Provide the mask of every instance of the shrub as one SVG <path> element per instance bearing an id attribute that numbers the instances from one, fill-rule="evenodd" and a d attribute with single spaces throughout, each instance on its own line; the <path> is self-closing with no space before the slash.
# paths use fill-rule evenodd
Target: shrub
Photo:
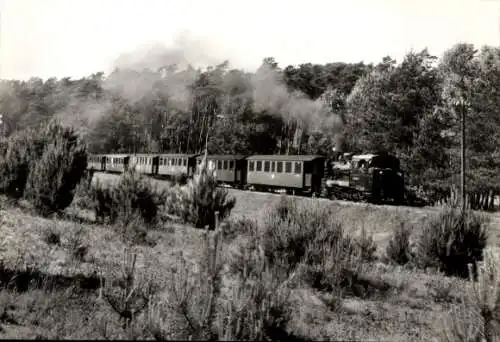
<path id="1" fill-rule="evenodd" d="M 219 212 L 219 216 L 221 220 L 229 216 L 236 203 L 236 198 L 228 196 L 228 191 L 217 187 L 217 183 L 216 179 L 211 172 L 204 167 L 201 167 L 185 187 L 177 187 L 172 188 L 168 196 L 166 208 L 167 211 L 182 218 L 185 222 L 189 222 L 193 224 L 198 228 L 204 228 L 207 224 L 212 231 L 215 226 L 215 212 Z"/>
<path id="2" fill-rule="evenodd" d="M 124 252 L 121 267 L 121 271 L 118 278 L 111 269 L 106 273 L 104 279 L 101 279 L 102 285 L 99 290 L 99 297 L 105 301 L 114 312 L 118 315 L 121 325 L 124 330 L 129 330 L 133 322 L 148 306 L 151 298 L 158 291 L 158 287 L 153 278 L 149 277 L 140 276 L 137 271 L 136 263 L 137 259 L 137 252 L 127 248 Z"/>
<path id="3" fill-rule="evenodd" d="M 108 222 L 114 224 L 119 220 L 125 225 L 134 220 L 137 215 L 141 217 L 146 224 L 153 224 L 157 222 L 159 210 L 159 206 L 164 204 L 165 198 L 165 194 L 153 185 L 147 178 L 133 170 L 129 170 L 122 174 L 118 183 L 114 186 L 105 187 L 98 182 L 92 188 L 92 199 L 95 204 L 95 208 L 96 218 L 100 221 L 108 220 Z"/>
<path id="4" fill-rule="evenodd" d="M 377 249 L 377 246 L 374 240 L 372 235 L 367 233 L 365 228 L 363 225 L 359 236 L 353 239 L 354 247 L 357 251 L 361 259 L 365 261 L 373 261 L 375 258 L 375 253 Z"/>
<path id="5" fill-rule="evenodd" d="M 92 181 L 94 174 L 94 170 L 86 170 L 82 178 L 76 187 L 74 199 L 73 203 L 78 207 L 85 209 L 89 209 L 93 208 L 92 203 Z"/>
<path id="6" fill-rule="evenodd" d="M 223 232 L 223 236 L 226 241 L 230 241 L 234 239 L 240 235 L 247 235 L 253 231 L 257 225 L 255 221 L 251 219 L 246 218 L 231 219 L 223 224 L 224 225 Z"/>
<path id="7" fill-rule="evenodd" d="M 55 212 L 60 212 L 70 205 L 74 196 L 74 191 L 84 174 L 87 166 L 87 154 L 86 147 L 73 129 L 54 124 L 50 124 L 43 133 L 49 142 L 45 147 L 44 151 L 40 159 L 35 162 L 29 173 L 26 189 L 25 197 L 31 201 L 37 211 L 43 215 L 48 215 Z"/>
<path id="8" fill-rule="evenodd" d="M 484 250 L 483 262 L 477 262 L 476 267 L 477 273 L 473 271 L 472 263 L 469 266 L 469 283 L 466 287 L 459 304 L 453 305 L 447 314 L 440 321 L 439 332 L 443 341 L 495 341 L 500 331 L 500 319 L 498 314 L 500 310 L 499 294 L 500 276 L 500 265 L 498 259 L 491 252 Z"/>
<path id="9" fill-rule="evenodd" d="M 181 219 L 184 222 L 196 222 L 196 217 L 192 197 L 192 195 L 189 190 L 186 186 L 182 187 L 177 184 L 169 189 L 166 193 L 165 204 L 164 202 L 163 212 L 169 214 L 174 215 Z"/>
<path id="10" fill-rule="evenodd" d="M 45 242 L 49 245 L 60 245 L 61 241 L 61 232 L 58 228 L 55 222 L 53 222 L 52 225 L 49 225 L 46 230 L 43 231 L 43 238 Z"/>
<path id="11" fill-rule="evenodd" d="M 284 268 L 288 274 L 298 269 L 313 287 L 322 289 L 327 288 L 331 289 L 343 282 L 346 269 L 357 271 L 357 264 L 361 261 L 361 257 L 352 238 L 344 232 L 342 224 L 334 219 L 327 208 L 321 207 L 317 204 L 310 206 L 304 204 L 299 206 L 295 200 L 284 199 L 269 212 L 264 221 L 262 244 L 265 255 L 270 264 L 275 267 Z"/>
<path id="12" fill-rule="evenodd" d="M 34 130 L 25 130 L 11 136 L 4 147 L 6 153 L 1 155 L 0 160 L 0 191 L 13 198 L 20 199 L 23 195 L 25 190 L 28 177 L 30 170 L 43 153 L 44 144 L 39 132 Z"/>
<path id="13" fill-rule="evenodd" d="M 285 328 L 290 319 L 289 300 L 289 281 L 281 281 L 272 268 L 269 268 L 264 255 L 259 252 L 260 238 L 252 228 L 246 245 L 239 245 L 245 252 L 239 260 L 242 267 L 233 268 L 232 274 L 224 273 L 233 278 L 227 284 L 225 295 L 221 292 L 224 263 L 221 239 L 223 235 L 220 229 L 213 232 L 205 231 L 203 255 L 198 264 L 197 273 L 195 273 L 180 252 L 176 268 L 170 284 L 169 299 L 165 305 L 158 303 L 151 305 L 147 316 L 149 328 L 156 340 L 178 339 L 243 340 L 285 340 L 292 337 L 288 335 Z"/>
<path id="14" fill-rule="evenodd" d="M 90 196 L 96 219 L 99 222 L 105 222 L 107 219 L 111 222 L 115 222 L 117 218 L 117 211 L 113 210 L 114 204 L 113 192 L 111 188 L 105 186 L 97 179 L 95 184 L 91 188 L 90 192 Z"/>
<path id="15" fill-rule="evenodd" d="M 391 239 L 388 244 L 386 248 L 386 252 L 388 259 L 398 264 L 403 265 L 409 262 L 412 258 L 411 248 L 410 241 L 411 231 L 403 222 L 394 229 Z"/>
<path id="16" fill-rule="evenodd" d="M 481 216 L 468 209 L 464 211 L 453 206 L 445 205 L 437 216 L 431 219 L 428 224 L 424 228 L 418 243 L 418 264 L 422 267 L 434 267 L 448 275 L 454 275 L 462 277 L 467 277 L 468 273 L 468 263 L 474 264 L 482 258 L 482 254 L 487 242 L 487 222 L 484 216 Z"/>

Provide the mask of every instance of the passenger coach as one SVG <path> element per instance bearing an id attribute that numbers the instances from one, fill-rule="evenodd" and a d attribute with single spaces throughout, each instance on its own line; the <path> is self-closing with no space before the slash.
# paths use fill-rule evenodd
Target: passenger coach
<path id="1" fill-rule="evenodd" d="M 128 167 L 130 156 L 125 154 L 113 154 L 109 155 L 106 155 L 105 170 L 109 172 L 117 172 L 121 173 L 127 171 Z"/>
<path id="2" fill-rule="evenodd" d="M 153 155 L 149 154 L 135 154 L 130 157 L 130 165 L 134 167 L 135 171 L 145 174 L 154 174 L 155 170 L 154 169 L 154 160 L 157 158 Z"/>
<path id="3" fill-rule="evenodd" d="M 243 187 L 246 181 L 246 160 L 244 155 L 207 155 L 208 167 L 209 170 L 215 170 L 214 174 L 218 182 L 221 183 L 230 185 L 234 187 Z M 204 159 L 204 155 L 197 156 L 197 168 L 201 165 L 202 160 Z"/>
<path id="4" fill-rule="evenodd" d="M 321 182 L 324 172 L 324 165 L 325 157 L 317 155 L 256 155 L 247 158 L 247 184 L 257 189 L 264 189 L 268 188 L 275 189 L 286 189 L 288 193 L 292 193 L 296 192 L 303 193 L 309 193 L 319 195 L 321 187 Z"/>
<path id="5" fill-rule="evenodd" d="M 173 177 L 184 176 L 191 177 L 194 173 L 196 165 L 196 159 L 197 154 L 159 154 L 157 162 L 157 169 L 156 173 L 160 176 Z"/>
<path id="6" fill-rule="evenodd" d="M 88 158 L 87 168 L 94 171 L 105 171 L 106 161 L 106 156 L 102 155 L 89 155 Z"/>

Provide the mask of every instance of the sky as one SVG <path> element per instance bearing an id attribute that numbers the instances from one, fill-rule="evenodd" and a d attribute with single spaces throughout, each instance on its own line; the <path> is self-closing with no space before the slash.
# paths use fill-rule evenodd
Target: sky
<path id="1" fill-rule="evenodd" d="M 261 63 L 263 58 L 271 56 L 282 66 L 301 63 L 356 62 L 377 63 L 387 54 L 399 61 L 410 50 L 420 50 L 427 47 L 432 54 L 439 56 L 456 42 L 468 42 L 478 46 L 500 44 L 500 0 L 250 0 L 0 0 L 0 78 L 26 79 L 30 77 L 83 77 L 99 71 L 109 73 L 115 65 L 134 59 L 137 63 L 152 46 L 160 57 L 160 50 L 185 52 L 185 58 L 193 64 L 229 61 L 232 67 L 254 71 Z"/>

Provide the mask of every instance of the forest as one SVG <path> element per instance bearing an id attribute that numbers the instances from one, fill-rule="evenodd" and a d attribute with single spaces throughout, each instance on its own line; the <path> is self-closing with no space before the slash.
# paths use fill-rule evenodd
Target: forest
<path id="1" fill-rule="evenodd" d="M 1 132 L 4 139 L 25 129 L 35 128 L 54 120 L 76 127 L 92 153 L 124 152 L 128 153 L 151 152 L 197 153 L 204 150 L 207 135 L 209 154 L 316 154 L 331 155 L 334 150 L 354 153 L 385 151 L 400 157 L 408 187 L 434 200 L 447 196 L 454 187 L 459 185 L 460 167 L 460 113 L 464 109 L 466 117 L 467 193 L 475 208 L 488 209 L 493 206 L 493 198 L 500 193 L 500 158 L 500 48 L 460 43 L 451 47 L 441 56 L 435 56 L 427 49 L 409 52 L 400 62 L 388 56 L 376 64 L 334 62 L 323 65 L 308 63 L 283 67 L 272 57 L 264 58 L 260 67 L 254 73 L 232 68 L 229 62 L 203 68 L 185 67 L 169 64 L 159 68 L 121 67 L 106 75 L 101 71 L 80 79 L 60 78 L 0 81 L 0 113 L 3 117 Z"/>

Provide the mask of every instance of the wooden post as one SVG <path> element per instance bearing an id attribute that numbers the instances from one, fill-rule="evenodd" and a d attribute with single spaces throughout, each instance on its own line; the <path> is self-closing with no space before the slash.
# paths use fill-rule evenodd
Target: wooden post
<path id="1" fill-rule="evenodd" d="M 216 231 L 219 230 L 219 211 L 215 211 L 215 229 Z"/>
<path id="2" fill-rule="evenodd" d="M 465 211 L 466 205 L 466 201 L 465 178 L 465 171 L 466 165 L 465 156 L 466 158 L 465 151 L 465 144 L 466 122 L 465 124 L 466 116 L 466 110 L 465 103 L 462 102 L 460 105 L 461 111 L 461 191 L 462 211 Z"/>
<path id="3" fill-rule="evenodd" d="M 321 179 L 321 186 L 320 197 L 326 198 L 330 197 L 328 195 L 328 191 L 326 183 L 326 181 L 330 176 L 330 170 L 328 165 L 329 161 L 328 158 L 325 158 L 324 165 L 324 169 L 323 176 Z"/>

